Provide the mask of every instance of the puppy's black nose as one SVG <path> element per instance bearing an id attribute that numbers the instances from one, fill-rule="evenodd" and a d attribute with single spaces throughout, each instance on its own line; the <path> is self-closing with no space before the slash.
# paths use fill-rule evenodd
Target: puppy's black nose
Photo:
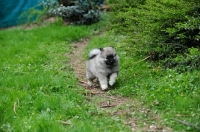
<path id="1" fill-rule="evenodd" d="M 114 63 L 114 60 L 110 60 L 110 63 Z"/>
<path id="2" fill-rule="evenodd" d="M 106 64 L 107 65 L 112 66 L 114 64 L 115 60 L 114 59 L 110 59 L 105 62 Z"/>

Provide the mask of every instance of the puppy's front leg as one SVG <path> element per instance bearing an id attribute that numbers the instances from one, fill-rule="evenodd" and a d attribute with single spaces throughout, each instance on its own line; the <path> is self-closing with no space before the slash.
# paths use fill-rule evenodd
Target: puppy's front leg
<path id="1" fill-rule="evenodd" d="M 114 84 L 117 77 L 117 73 L 112 73 L 110 76 L 110 78 L 109 83 L 111 87 L 113 84 Z"/>
<path id="2" fill-rule="evenodd" d="M 98 77 L 102 90 L 106 90 L 108 87 L 107 81 L 107 77 L 102 75 L 100 75 L 99 78 Z"/>

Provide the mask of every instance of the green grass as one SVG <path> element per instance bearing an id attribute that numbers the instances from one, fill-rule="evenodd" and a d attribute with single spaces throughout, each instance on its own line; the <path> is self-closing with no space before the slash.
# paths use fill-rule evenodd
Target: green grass
<path id="1" fill-rule="evenodd" d="M 113 90 L 107 91 L 110 93 L 124 96 L 139 100 L 149 107 L 153 113 L 159 113 L 162 117 L 162 119 L 166 125 L 173 128 L 174 130 L 179 131 L 185 130 L 188 131 L 198 131 L 194 127 L 186 126 L 175 120 L 179 119 L 186 122 L 200 126 L 200 89 L 199 91 L 200 85 L 200 72 L 198 71 L 180 73 L 175 69 L 166 69 L 159 65 L 159 63 L 153 63 L 147 60 L 140 61 L 147 57 L 143 53 L 143 49 L 140 44 L 141 43 L 135 44 L 130 43 L 128 36 L 117 35 L 112 33 L 113 32 L 108 32 L 102 36 L 93 38 L 90 42 L 85 51 L 87 53 L 93 48 L 98 48 L 108 46 L 114 46 L 118 53 L 120 57 L 120 69 L 118 78 Z M 87 54 L 85 54 L 85 58 L 87 58 Z"/>
<path id="2" fill-rule="evenodd" d="M 56 22 L 55 24 L 52 24 L 27 30 L 21 27 L 7 30 L 0 30 L 0 76 L 0 131 L 42 131 L 40 132 L 49 131 L 54 131 L 58 132 L 69 131 L 93 132 L 96 131 L 129 131 L 129 128 L 123 125 L 121 121 L 119 121 L 107 114 L 103 114 L 102 110 L 96 108 L 94 105 L 87 102 L 84 96 L 84 90 L 78 84 L 78 82 L 74 75 L 73 70 L 69 62 L 69 54 L 74 50 L 70 43 L 85 37 L 91 36 L 96 28 L 95 26 L 62 26 L 60 22 Z M 72 122 L 68 125 L 64 125 L 59 121 L 65 121 Z"/>
<path id="3" fill-rule="evenodd" d="M 86 100 L 84 93 L 84 89 L 79 86 L 77 80 L 74 75 L 73 70 L 69 62 L 69 55 L 74 50 L 70 43 L 85 37 L 91 36 L 103 27 L 102 25 L 84 26 L 64 26 L 58 21 L 56 23 L 28 30 L 22 28 L 18 28 L 0 31 L 0 85 L 0 131 L 61 131 L 79 131 L 83 132 L 106 131 L 130 131 L 129 127 L 125 126 L 123 122 L 110 114 L 98 108 L 93 104 Z M 174 120 L 179 119 L 194 124 L 200 125 L 200 98 L 199 96 L 200 92 L 199 71 L 187 72 L 180 73 L 175 69 L 165 69 L 157 63 L 153 63 L 147 60 L 140 61 L 146 57 L 141 43 L 142 37 L 133 36 L 131 39 L 137 39 L 139 43 L 133 44 L 128 36 L 118 35 L 111 32 L 107 32 L 101 36 L 92 37 L 88 45 L 84 51 L 85 53 L 84 58 L 86 59 L 90 49 L 95 48 L 109 46 L 114 46 L 120 57 L 120 70 L 118 79 L 112 90 L 107 93 L 120 95 L 132 98 L 140 101 L 154 113 L 161 115 L 162 119 L 166 125 L 170 126 L 176 131 L 198 131 L 192 127 L 186 126 Z M 65 126 L 59 121 L 65 121 L 72 122 Z"/>

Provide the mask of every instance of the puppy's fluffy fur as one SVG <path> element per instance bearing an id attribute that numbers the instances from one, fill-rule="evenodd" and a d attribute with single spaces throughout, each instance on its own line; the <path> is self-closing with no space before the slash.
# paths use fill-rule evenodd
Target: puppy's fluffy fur
<path id="1" fill-rule="evenodd" d="M 86 63 L 86 74 L 88 81 L 88 85 L 91 86 L 93 85 L 93 81 L 96 77 L 99 80 L 102 90 L 107 90 L 108 88 L 108 78 L 109 80 L 109 85 L 111 86 L 114 84 L 118 74 L 119 68 L 119 57 L 116 52 L 116 50 L 112 47 L 107 47 L 103 48 L 90 50 L 89 58 Z"/>

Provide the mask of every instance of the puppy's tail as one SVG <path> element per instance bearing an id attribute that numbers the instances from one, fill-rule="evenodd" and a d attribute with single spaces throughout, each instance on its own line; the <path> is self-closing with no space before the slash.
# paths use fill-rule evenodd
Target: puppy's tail
<path id="1" fill-rule="evenodd" d="M 94 49 L 90 51 L 89 55 L 89 59 L 92 59 L 97 55 L 101 53 L 100 49 Z"/>

